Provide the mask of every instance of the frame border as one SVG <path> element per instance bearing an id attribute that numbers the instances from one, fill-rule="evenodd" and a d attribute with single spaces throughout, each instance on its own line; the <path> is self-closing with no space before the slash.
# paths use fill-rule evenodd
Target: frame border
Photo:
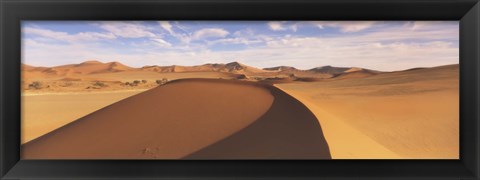
<path id="1" fill-rule="evenodd" d="M 480 4 L 478 0 L 391 0 L 387 2 L 380 0 L 263 0 L 143 0 L 136 1 L 131 0 L 0 0 L 0 179 L 61 178 L 153 178 L 202 179 L 220 178 L 225 179 L 317 179 L 321 178 L 334 179 L 366 179 L 381 178 L 408 179 L 412 178 L 445 179 L 480 179 L 479 105 L 480 91 L 479 75 L 480 65 Z M 460 160 L 316 160 L 298 161 L 279 160 L 195 161 L 186 160 L 178 161 L 164 160 L 160 161 L 148 160 L 20 160 L 20 120 L 20 61 L 21 57 L 20 28 L 21 20 L 460 20 Z"/>

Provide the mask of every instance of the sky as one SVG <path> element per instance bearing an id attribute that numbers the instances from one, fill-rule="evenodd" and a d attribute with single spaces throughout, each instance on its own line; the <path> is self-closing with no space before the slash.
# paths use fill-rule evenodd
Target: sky
<path id="1" fill-rule="evenodd" d="M 22 63 L 35 66 L 53 66 L 80 63 L 89 60 L 97 60 L 103 62 L 117 61 L 132 67 L 141 67 L 147 65 L 199 65 L 207 63 L 226 63 L 235 61 L 255 67 L 262 68 L 285 65 L 305 69 L 329 65 L 343 67 L 359 67 L 385 71 L 401 70 L 418 67 L 429 67 L 459 63 L 459 21 L 22 21 Z"/>

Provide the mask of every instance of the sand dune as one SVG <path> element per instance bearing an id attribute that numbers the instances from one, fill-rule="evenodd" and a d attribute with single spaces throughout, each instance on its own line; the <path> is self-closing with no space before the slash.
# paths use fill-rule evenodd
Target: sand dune
<path id="1" fill-rule="evenodd" d="M 168 66 L 145 66 L 140 69 L 142 70 L 153 71 L 157 72 L 166 73 L 170 73 L 177 72 L 175 73 L 184 72 L 226 72 L 240 74 L 250 74 L 265 73 L 269 71 L 267 71 L 253 67 L 242 64 L 238 62 L 230 62 L 232 63 L 222 64 L 212 64 L 210 63 L 201 65 L 193 66 L 180 66 L 176 65 Z"/>
<path id="2" fill-rule="evenodd" d="M 67 65 L 54 67 L 53 69 L 57 70 L 58 71 L 63 71 L 67 72 L 71 74 L 85 74 L 98 73 L 117 72 L 131 70 L 134 68 L 129 67 L 118 62 L 112 62 L 104 63 L 97 61 L 85 61 L 85 62 L 78 64 Z"/>
<path id="3" fill-rule="evenodd" d="M 72 76 L 96 73 L 118 72 L 123 71 L 132 70 L 133 68 L 124 65 L 118 62 L 114 62 L 104 63 L 97 61 L 86 61 L 79 64 L 72 64 L 52 67 L 46 68 L 41 67 L 39 68 L 34 68 L 27 65 L 23 65 L 24 69 L 24 75 L 28 77 L 29 76 L 33 76 L 29 74 L 37 74 L 41 73 L 45 76 Z"/>
<path id="4" fill-rule="evenodd" d="M 272 86 L 249 82 L 222 80 L 179 80 L 128 98 L 95 112 L 67 125 L 29 142 L 22 146 L 22 159 L 74 159 L 81 158 L 104 159 L 148 159 L 152 158 L 169 159 L 181 158 L 207 147 L 211 147 L 226 137 L 238 137 L 255 135 L 260 140 L 253 140 L 250 145 L 243 140 L 243 144 L 248 151 L 243 152 L 239 149 L 230 149 L 226 147 L 225 152 L 231 152 L 233 157 L 252 157 L 249 151 L 265 152 L 273 148 L 282 149 L 279 154 L 271 154 L 276 157 L 284 156 L 291 158 L 314 157 L 328 158 L 328 148 L 322 136 L 320 127 L 312 114 L 300 103 L 286 94 L 282 94 Z M 261 126 L 270 126 L 271 130 L 282 130 L 286 127 L 295 127 L 294 131 L 284 131 L 293 136 L 281 135 L 285 132 L 267 132 L 263 135 L 256 129 Z M 295 108 L 297 114 L 288 114 L 288 112 L 276 112 L 280 110 L 287 111 L 282 105 L 288 105 L 288 108 Z M 309 121 L 288 119 L 281 118 L 291 118 L 294 116 L 305 117 Z M 311 153 L 322 148 L 317 156 Z M 195 158 L 215 158 L 206 156 L 195 156 Z M 261 139 L 266 145 L 257 146 Z M 304 138 L 313 134 L 317 137 Z M 278 140 L 275 134 L 282 138 Z M 253 131 L 251 134 L 244 131 Z M 289 115 L 284 117 L 278 115 Z"/>
<path id="5" fill-rule="evenodd" d="M 346 159 L 357 158 L 361 159 L 384 158 L 394 159 L 398 158 L 415 159 L 458 159 L 459 155 L 459 96 L 459 69 L 458 64 L 438 67 L 419 69 L 381 74 L 363 78 L 344 79 L 305 83 L 276 84 L 283 90 L 300 100 L 312 110 L 320 121 L 334 158 Z M 344 145 L 350 141 L 351 144 Z M 366 142 L 359 144 L 355 142 Z M 359 136 L 358 133 L 364 134 Z"/>
<path id="6" fill-rule="evenodd" d="M 283 66 L 262 69 L 250 66 L 237 62 L 232 62 L 224 64 L 218 63 L 209 63 L 201 65 L 187 66 L 172 65 L 168 66 L 160 66 L 156 65 L 137 68 L 129 67 L 118 62 L 109 62 L 105 63 L 95 60 L 91 60 L 76 64 L 71 64 L 49 67 L 38 67 L 22 64 L 22 88 L 25 92 L 38 94 L 47 93 L 70 92 L 90 92 L 141 89 L 149 89 L 155 87 L 159 82 L 190 78 L 232 79 L 240 79 L 248 81 L 258 81 L 272 84 L 279 83 L 288 83 L 296 81 L 310 82 L 336 78 L 340 79 L 366 77 L 378 72 L 360 68 L 343 68 L 327 66 L 306 70 L 300 70 L 293 67 Z M 136 83 L 132 85 L 135 81 L 143 83 Z"/>

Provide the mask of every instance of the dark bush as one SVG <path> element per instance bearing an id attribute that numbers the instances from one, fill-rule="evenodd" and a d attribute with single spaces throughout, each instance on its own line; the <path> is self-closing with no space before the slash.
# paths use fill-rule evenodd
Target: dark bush
<path id="1" fill-rule="evenodd" d="M 30 84 L 29 85 L 29 89 L 41 89 L 43 87 L 42 83 L 38 81 L 35 81 Z"/>
<path id="2" fill-rule="evenodd" d="M 98 81 L 97 81 L 92 85 L 100 87 L 104 87 L 107 85 L 105 83 Z"/>
<path id="3" fill-rule="evenodd" d="M 160 80 L 156 80 L 156 82 L 158 85 L 162 85 L 168 82 L 168 79 L 167 78 L 163 78 Z"/>

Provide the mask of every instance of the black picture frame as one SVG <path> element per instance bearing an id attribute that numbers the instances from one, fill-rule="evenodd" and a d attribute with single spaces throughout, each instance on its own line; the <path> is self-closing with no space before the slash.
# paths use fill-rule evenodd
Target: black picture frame
<path id="1" fill-rule="evenodd" d="M 126 178 L 138 179 L 145 178 L 210 179 L 214 178 L 221 179 L 371 179 L 375 178 L 410 179 L 444 179 L 467 180 L 480 179 L 479 158 L 479 101 L 480 85 L 479 81 L 480 43 L 480 4 L 478 0 L 298 0 L 150 0 L 118 0 L 114 1 L 102 0 L 0 0 L 0 111 L 0 179 L 18 179 L 109 178 L 113 179 Z M 20 160 L 20 65 L 21 61 L 20 24 L 21 20 L 460 20 L 460 160 L 308 160 L 304 161 L 294 160 L 221 161 L 129 160 Z"/>

